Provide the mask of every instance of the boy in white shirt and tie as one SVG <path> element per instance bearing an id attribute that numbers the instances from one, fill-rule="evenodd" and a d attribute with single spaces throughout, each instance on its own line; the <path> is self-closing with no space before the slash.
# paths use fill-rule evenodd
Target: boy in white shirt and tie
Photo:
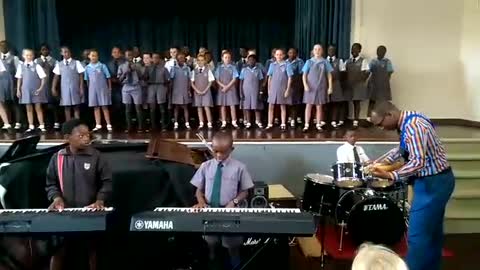
<path id="1" fill-rule="evenodd" d="M 356 145 L 357 140 L 356 131 L 355 129 L 350 129 L 346 131 L 344 138 L 347 140 L 344 144 L 337 149 L 337 162 L 342 163 L 359 163 L 363 164 L 369 162 L 369 159 L 364 150 L 361 146 Z"/>

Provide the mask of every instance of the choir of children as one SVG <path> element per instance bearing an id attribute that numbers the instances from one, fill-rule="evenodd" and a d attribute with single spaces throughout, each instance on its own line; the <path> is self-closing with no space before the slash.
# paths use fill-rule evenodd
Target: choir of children
<path id="1" fill-rule="evenodd" d="M 370 112 L 376 101 L 391 100 L 390 78 L 393 71 L 392 62 L 385 57 L 387 50 L 385 46 L 378 46 L 376 59 L 369 62 L 361 55 L 362 45 L 355 42 L 351 48 L 351 58 L 345 60 L 337 57 L 335 46 L 329 45 L 325 59 L 323 46 L 317 43 L 311 52 L 311 58 L 305 61 L 299 58 L 297 49 L 291 47 L 287 53 L 284 49 L 276 48 L 272 50 L 272 57 L 263 65 L 258 62 L 256 50 L 243 47 L 239 48 L 239 58 L 236 62 L 231 51 L 223 49 L 220 62 L 215 66 L 211 52 L 202 46 L 196 57 L 192 57 L 187 47 L 179 48 L 172 46 L 166 54 L 142 52 L 138 46 L 126 50 L 123 56 L 120 47 L 113 47 L 109 64 L 103 64 L 96 49 L 83 50 L 83 61 L 75 60 L 69 48 L 65 46 L 61 48 L 62 60 L 56 60 L 50 56 L 50 49 L 46 43 L 41 45 L 38 58 L 34 60 L 34 50 L 24 49 L 22 62 L 12 54 L 6 41 L 1 41 L 0 46 L 0 117 L 3 123 L 3 129 L 12 129 L 10 117 L 15 116 L 15 129 L 20 129 L 23 123 L 22 110 L 24 104 L 27 113 L 28 131 L 34 131 L 36 122 L 39 130 L 46 131 L 43 108 L 47 104 L 46 118 L 49 128 L 59 129 L 60 125 L 59 106 L 64 108 L 66 122 L 72 118 L 80 118 L 81 113 L 80 106 L 86 103 L 93 111 L 95 122 L 94 132 L 102 129 L 102 113 L 109 132 L 125 123 L 127 132 L 132 130 L 136 121 L 137 132 L 148 131 L 146 123 L 150 122 L 149 128 L 167 130 L 170 125 L 169 109 L 173 107 L 173 129 L 178 129 L 181 121 L 186 129 L 190 129 L 190 105 L 197 108 L 199 129 L 204 128 L 212 129 L 216 123 L 214 106 L 219 108 L 219 124 L 222 129 L 229 123 L 236 129 L 242 122 L 245 128 L 262 127 L 263 108 L 268 108 L 266 130 L 271 129 L 278 120 L 274 109 L 280 107 L 280 129 L 285 131 L 288 122 L 290 129 L 303 122 L 303 131 L 308 131 L 313 109 L 315 113 L 314 125 L 321 132 L 329 119 L 333 129 L 343 125 L 348 113 L 349 102 L 353 103 L 353 126 L 358 127 L 361 101 L 369 101 L 368 120 Z M 183 112 L 183 120 L 178 116 L 181 108 Z M 133 108 L 137 116 L 132 118 Z M 299 117 L 304 110 L 304 118 Z M 118 116 L 125 113 L 125 118 Z M 37 121 L 33 119 L 36 112 Z"/>

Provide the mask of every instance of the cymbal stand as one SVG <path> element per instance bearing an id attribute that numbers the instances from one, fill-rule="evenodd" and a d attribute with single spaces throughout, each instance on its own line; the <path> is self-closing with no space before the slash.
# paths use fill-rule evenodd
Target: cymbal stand
<path id="1" fill-rule="evenodd" d="M 343 244 L 344 230 L 345 226 L 346 228 L 346 224 L 342 219 L 342 221 L 339 225 L 341 228 L 341 234 L 340 236 L 339 249 L 337 250 L 342 251 L 343 249 Z"/>
<path id="2" fill-rule="evenodd" d="M 324 204 L 323 199 L 324 201 L 324 195 L 322 195 L 319 210 L 319 226 L 318 226 L 320 230 L 320 240 L 321 246 L 320 250 L 321 254 L 321 269 L 324 269 L 325 255 L 325 248 L 326 228 L 326 224 L 325 215 L 323 212 L 323 208 Z"/>

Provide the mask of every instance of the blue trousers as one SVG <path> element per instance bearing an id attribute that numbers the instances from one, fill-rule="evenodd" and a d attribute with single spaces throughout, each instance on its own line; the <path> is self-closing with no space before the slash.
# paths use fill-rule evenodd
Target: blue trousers
<path id="1" fill-rule="evenodd" d="M 443 224 L 446 205 L 454 189 L 455 183 L 455 178 L 451 170 L 449 169 L 439 174 L 425 177 L 416 178 L 413 186 L 414 196 L 410 212 L 408 235 L 408 251 L 406 261 L 410 270 L 441 270 L 442 251 L 444 235 L 443 232 Z"/>

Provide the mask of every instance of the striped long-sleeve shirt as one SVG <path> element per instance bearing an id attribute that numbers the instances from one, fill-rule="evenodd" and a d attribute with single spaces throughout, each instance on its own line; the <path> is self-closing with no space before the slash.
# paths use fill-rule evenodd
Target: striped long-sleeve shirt
<path id="1" fill-rule="evenodd" d="M 445 150 L 432 124 L 427 120 L 421 117 L 415 116 L 407 123 L 404 123 L 407 117 L 412 114 L 421 114 L 414 111 L 402 111 L 399 120 L 398 126 L 404 129 L 399 131 L 404 133 L 405 145 L 409 155 L 407 164 L 392 173 L 392 179 L 396 180 L 413 176 L 423 177 L 437 174 L 449 168 Z M 392 163 L 401 158 L 400 146 L 388 152 L 377 160 L 381 162 Z"/>

